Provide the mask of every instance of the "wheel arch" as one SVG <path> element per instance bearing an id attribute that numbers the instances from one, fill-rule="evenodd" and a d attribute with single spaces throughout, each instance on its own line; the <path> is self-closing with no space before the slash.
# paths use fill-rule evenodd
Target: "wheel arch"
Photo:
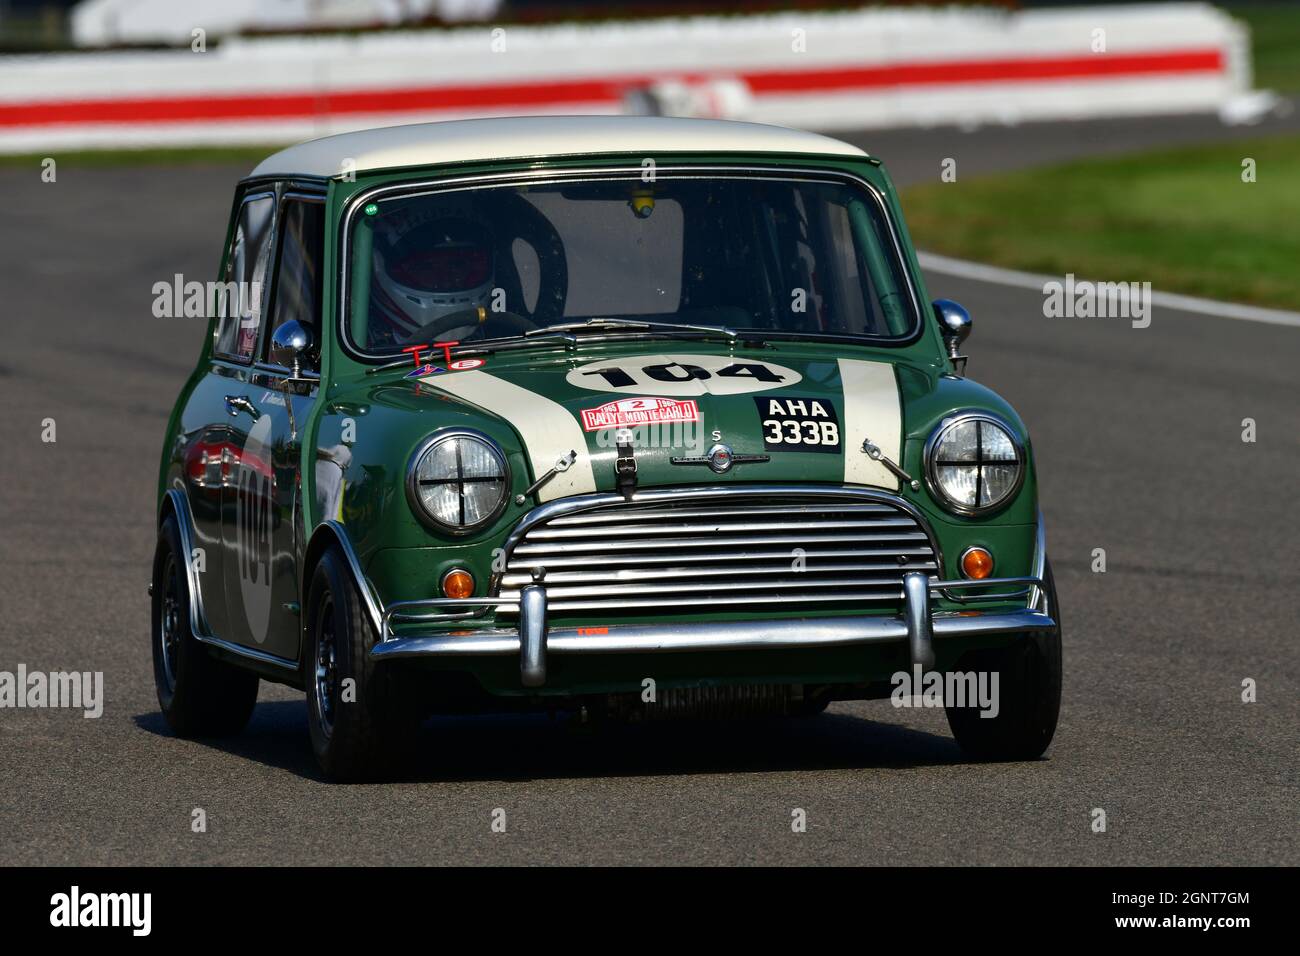
<path id="1" fill-rule="evenodd" d="M 182 562 L 185 569 L 184 577 L 187 592 L 191 633 L 200 641 L 208 641 L 212 637 L 204 611 L 203 597 L 192 558 L 194 547 L 193 521 L 187 497 L 181 489 L 173 488 L 166 491 L 160 503 L 156 527 L 161 528 L 169 517 L 174 517 L 183 550 Z"/>
<path id="2" fill-rule="evenodd" d="M 300 666 L 305 658 L 309 644 L 306 631 L 309 611 L 306 605 L 310 594 L 311 582 L 317 566 L 325 552 L 332 547 L 336 548 L 344 558 L 344 563 L 377 635 L 382 633 L 382 606 L 364 573 L 360 562 L 346 529 L 341 522 L 331 519 L 320 523 L 309 537 L 302 564 L 300 582 L 300 593 L 303 597 L 303 605 L 300 617 L 301 627 L 299 650 Z"/>

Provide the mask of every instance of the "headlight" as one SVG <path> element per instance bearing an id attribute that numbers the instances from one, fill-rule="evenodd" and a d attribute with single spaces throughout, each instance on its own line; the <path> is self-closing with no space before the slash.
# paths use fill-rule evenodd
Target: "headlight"
<path id="1" fill-rule="evenodd" d="M 966 413 L 944 420 L 928 440 L 926 452 L 926 475 L 931 491 L 945 508 L 960 515 L 976 515 L 989 512 L 1008 502 L 1018 489 L 1023 477 L 1024 465 L 1023 451 L 1009 427 L 1002 421 L 988 414 Z"/>
<path id="2" fill-rule="evenodd" d="M 408 499 L 416 516 L 436 530 L 456 534 L 467 533 L 491 521 L 505 504 L 509 488 L 509 475 L 504 455 L 490 439 L 475 432 L 459 430 L 438 433 L 425 440 L 412 457 L 408 468 L 407 487 Z"/>

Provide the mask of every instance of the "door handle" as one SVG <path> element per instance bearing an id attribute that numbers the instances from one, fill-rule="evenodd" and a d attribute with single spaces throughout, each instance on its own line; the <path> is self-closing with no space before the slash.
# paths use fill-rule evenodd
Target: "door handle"
<path id="1" fill-rule="evenodd" d="M 224 399 L 225 406 L 228 413 L 233 417 L 237 416 L 241 412 L 245 412 L 255 419 L 261 418 L 259 411 L 246 396 L 239 396 L 227 395 Z"/>

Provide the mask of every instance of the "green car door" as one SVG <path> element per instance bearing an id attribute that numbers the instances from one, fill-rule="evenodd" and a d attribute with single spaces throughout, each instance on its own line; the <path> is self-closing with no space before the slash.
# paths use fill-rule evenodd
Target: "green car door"
<path id="1" fill-rule="evenodd" d="M 321 253 L 323 240 L 324 196 L 316 193 L 282 190 L 264 274 L 270 276 L 265 313 L 258 313 L 254 361 L 231 395 L 223 397 L 241 451 L 223 493 L 222 524 L 224 595 L 228 611 L 229 640 L 284 660 L 297 661 L 299 638 L 298 558 L 305 538 L 299 515 L 302 428 L 308 422 L 319 386 L 314 349 L 305 350 L 306 364 L 293 369 L 277 344 L 283 337 L 304 334 L 314 340 L 320 327 Z"/>

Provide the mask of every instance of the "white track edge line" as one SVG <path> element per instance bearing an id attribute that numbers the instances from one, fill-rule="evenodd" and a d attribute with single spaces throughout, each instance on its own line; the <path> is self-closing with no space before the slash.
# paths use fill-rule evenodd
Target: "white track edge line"
<path id="1" fill-rule="evenodd" d="M 1300 312 L 1229 303 L 1166 292 L 1153 292 L 1151 297 L 1152 305 L 1181 311 L 1231 319 L 1295 327 L 1300 327 Z M 1061 277 L 1024 272 L 918 251 L 917 258 L 923 269 L 947 275 L 988 283 L 1042 291 L 1046 282 L 1061 282 Z"/>

